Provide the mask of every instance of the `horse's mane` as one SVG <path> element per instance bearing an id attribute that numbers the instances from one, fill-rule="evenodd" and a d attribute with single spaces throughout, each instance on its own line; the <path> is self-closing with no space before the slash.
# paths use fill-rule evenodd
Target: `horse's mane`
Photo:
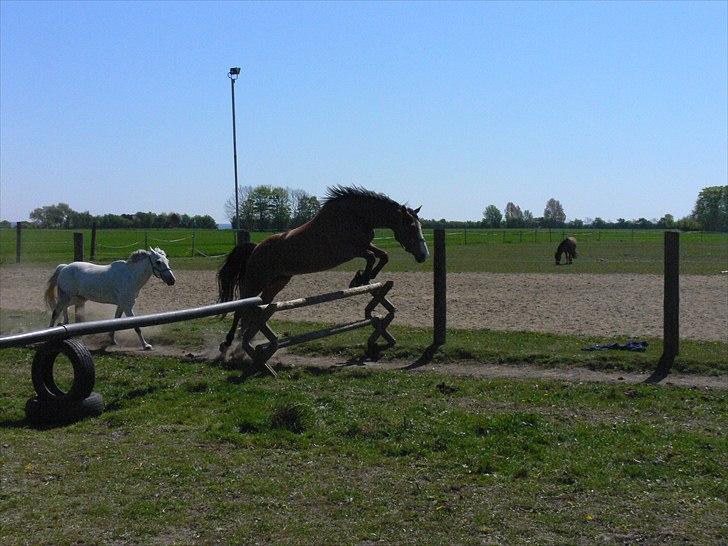
<path id="1" fill-rule="evenodd" d="M 389 205 L 399 207 L 398 203 L 383 193 L 379 193 L 357 186 L 345 186 L 337 185 L 332 187 L 327 188 L 327 194 L 324 200 L 323 207 L 330 203 L 336 202 L 347 199 L 353 199 L 370 200 Z"/>
<path id="2" fill-rule="evenodd" d="M 127 263 L 132 264 L 139 262 L 146 258 L 150 255 L 150 251 L 142 249 L 140 249 L 133 252 L 126 261 Z M 156 247 L 151 250 L 166 257 L 166 252 L 158 247 Z"/>
<path id="3" fill-rule="evenodd" d="M 140 249 L 133 252 L 126 261 L 127 263 L 132 264 L 136 263 L 145 259 L 148 257 L 149 253 L 147 250 Z"/>

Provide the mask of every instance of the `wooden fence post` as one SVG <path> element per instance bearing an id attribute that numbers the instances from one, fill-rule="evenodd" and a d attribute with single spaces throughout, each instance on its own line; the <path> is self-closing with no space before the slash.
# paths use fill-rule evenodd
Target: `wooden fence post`
<path id="1" fill-rule="evenodd" d="M 191 244 L 191 257 L 194 257 L 195 253 L 195 233 L 193 230 L 191 238 L 192 241 Z"/>
<path id="2" fill-rule="evenodd" d="M 84 259 L 83 233 L 79 232 L 74 232 L 74 261 L 83 261 Z"/>
<path id="3" fill-rule="evenodd" d="M 16 224 L 16 263 L 20 263 L 21 257 L 21 240 L 22 222 L 18 221 Z"/>
<path id="4" fill-rule="evenodd" d="M 657 383 L 668 375 L 675 358 L 679 353 L 679 232 L 667 230 L 664 234 L 664 289 L 663 312 L 663 352 L 654 373 L 645 381 L 651 383 Z"/>
<path id="5" fill-rule="evenodd" d="M 434 302 L 434 320 L 433 345 L 436 347 L 442 346 L 446 340 L 446 262 L 445 237 L 445 230 L 439 228 L 434 230 L 433 282 Z"/>
<path id="6" fill-rule="evenodd" d="M 96 255 L 96 230 L 97 228 L 95 220 L 92 225 L 91 236 L 90 260 L 91 262 L 95 261 Z"/>
<path id="7" fill-rule="evenodd" d="M 240 229 L 242 230 L 236 230 L 236 245 L 242 245 L 242 244 L 250 242 L 250 233 L 249 231 Z"/>

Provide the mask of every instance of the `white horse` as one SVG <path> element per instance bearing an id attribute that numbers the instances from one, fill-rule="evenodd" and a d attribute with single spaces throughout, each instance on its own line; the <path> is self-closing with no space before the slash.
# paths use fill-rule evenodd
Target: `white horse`
<path id="1" fill-rule="evenodd" d="M 132 308 L 140 290 L 153 274 L 170 286 L 175 284 L 175 278 L 164 251 L 158 248 L 134 251 L 127 260 L 115 261 L 108 265 L 98 265 L 86 262 L 74 262 L 70 264 L 60 264 L 48 281 L 45 293 L 45 302 L 52 311 L 52 316 L 49 327 L 53 326 L 62 312 L 65 323 L 69 322 L 67 309 L 71 305 L 76 305 L 76 321 L 81 317 L 85 301 L 89 300 L 97 302 L 117 305 L 115 318 L 119 318 L 124 312 L 129 318 L 133 316 Z M 143 350 L 149 350 L 153 347 L 146 342 L 139 328 L 135 328 Z M 111 343 L 115 344 L 114 332 L 110 332 Z"/>

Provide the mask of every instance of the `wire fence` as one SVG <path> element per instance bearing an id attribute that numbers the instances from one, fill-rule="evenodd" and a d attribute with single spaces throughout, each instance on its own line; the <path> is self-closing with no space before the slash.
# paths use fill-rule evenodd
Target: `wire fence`
<path id="1" fill-rule="evenodd" d="M 483 229 L 451 229 L 445 231 L 449 257 L 448 268 L 452 271 L 536 272 L 554 272 L 554 253 L 559 242 L 568 236 L 576 238 L 578 257 L 571 268 L 561 267 L 560 271 L 607 273 L 631 272 L 659 274 L 662 270 L 662 230 Z M 202 268 L 215 266 L 235 246 L 235 232 L 231 230 L 155 230 L 97 229 L 93 249 L 91 230 L 81 230 L 84 236 L 84 259 L 102 263 L 125 259 L 138 248 L 161 247 L 171 259 L 185 263 L 197 260 Z M 681 233 L 680 257 L 681 273 L 713 274 L 728 270 L 728 233 L 702 232 Z M 68 263 L 74 256 L 73 230 L 22 229 L 21 237 L 20 261 L 30 263 Z M 390 268 L 402 270 L 419 270 L 430 266 L 414 264 L 389 230 L 377 230 L 373 243 L 391 254 Z M 15 263 L 17 254 L 16 229 L 0 229 L 0 263 Z M 252 242 L 260 242 L 272 232 L 252 232 Z M 433 230 L 423 230 L 424 237 L 432 249 Z"/>

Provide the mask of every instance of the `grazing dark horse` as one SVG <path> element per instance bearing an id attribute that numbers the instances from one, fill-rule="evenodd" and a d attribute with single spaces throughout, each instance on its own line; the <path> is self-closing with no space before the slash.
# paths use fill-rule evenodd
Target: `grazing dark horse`
<path id="1" fill-rule="evenodd" d="M 395 239 L 420 263 L 425 261 L 429 254 L 417 214 L 421 207 L 414 210 L 396 202 L 385 195 L 357 187 L 336 187 L 328 189 L 328 194 L 321 209 L 311 220 L 296 228 L 269 237 L 258 244 L 249 243 L 234 247 L 218 273 L 219 301 L 231 301 L 234 297 L 245 298 L 260 295 L 264 303 L 270 303 L 294 275 L 325 271 L 357 257 L 366 259 L 366 268 L 357 272 L 350 286 L 366 285 L 373 280 L 388 261 L 388 254 L 372 244 L 375 228 L 390 228 L 394 233 Z M 236 311 L 232 326 L 220 348 L 223 353 L 231 344 L 243 311 Z"/>
<path id="2" fill-rule="evenodd" d="M 561 242 L 557 248 L 555 255 L 555 259 L 556 265 L 560 265 L 561 258 L 562 252 L 565 256 L 567 264 L 571 264 L 573 259 L 577 258 L 576 245 L 577 240 L 573 237 L 568 237 Z"/>

